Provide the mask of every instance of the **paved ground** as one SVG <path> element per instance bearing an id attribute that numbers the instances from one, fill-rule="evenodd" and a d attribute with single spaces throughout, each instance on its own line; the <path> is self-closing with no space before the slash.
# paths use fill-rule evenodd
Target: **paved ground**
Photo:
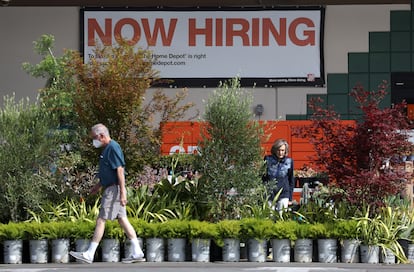
<path id="1" fill-rule="evenodd" d="M 414 265 L 405 265 L 399 264 L 393 265 L 375 264 L 354 264 L 336 263 L 332 264 L 312 263 L 287 263 L 283 264 L 271 262 L 260 263 L 246 262 L 229 263 L 221 262 L 200 263 L 194 262 L 163 262 L 159 263 L 151 262 L 131 264 L 96 262 L 92 264 L 80 264 L 76 263 L 60 264 L 55 264 L 51 263 L 45 264 L 30 264 L 12 265 L 0 264 L 0 271 L 9 272 L 46 272 L 50 271 L 59 272 L 79 271 L 92 272 L 111 272 L 122 269 L 123 272 L 141 271 L 174 272 L 259 272 L 263 271 L 280 272 L 332 272 L 336 271 L 341 272 L 414 272 Z"/>

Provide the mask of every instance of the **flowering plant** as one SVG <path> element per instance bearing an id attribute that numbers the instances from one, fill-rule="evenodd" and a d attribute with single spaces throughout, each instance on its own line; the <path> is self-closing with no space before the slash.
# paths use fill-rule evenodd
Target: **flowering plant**
<path id="1" fill-rule="evenodd" d="M 303 167 L 298 170 L 295 170 L 294 175 L 295 177 L 302 178 L 309 178 L 325 176 L 325 173 L 319 172 L 314 169 L 311 167 L 305 164 Z"/>

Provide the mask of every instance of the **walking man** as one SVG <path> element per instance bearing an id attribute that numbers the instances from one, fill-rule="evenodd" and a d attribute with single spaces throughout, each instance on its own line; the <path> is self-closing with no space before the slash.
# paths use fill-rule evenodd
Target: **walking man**
<path id="1" fill-rule="evenodd" d="M 117 219 L 124 232 L 131 241 L 132 249 L 131 255 L 121 260 L 125 263 L 141 262 L 145 261 L 144 254 L 139 244 L 136 233 L 129 221 L 126 212 L 127 196 L 125 182 L 125 175 L 124 171 L 125 163 L 123 152 L 119 144 L 115 141 L 111 139 L 108 128 L 102 124 L 96 124 L 91 129 L 91 136 L 93 140 L 93 146 L 96 148 L 103 148 L 103 152 L 100 156 L 99 163 L 99 174 L 98 172 L 99 182 L 91 189 L 91 194 L 96 194 L 102 188 L 103 192 L 99 214 L 96 223 L 94 234 L 91 242 L 87 251 L 83 252 L 77 252 L 71 251 L 70 255 L 77 259 L 88 263 L 92 263 L 95 255 L 96 250 L 104 234 L 106 220 L 112 220 Z"/>

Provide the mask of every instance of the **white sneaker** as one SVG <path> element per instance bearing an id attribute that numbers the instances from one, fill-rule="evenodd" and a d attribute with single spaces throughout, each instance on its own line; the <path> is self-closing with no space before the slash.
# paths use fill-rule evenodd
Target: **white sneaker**
<path id="1" fill-rule="evenodd" d="M 75 258 L 84 262 L 91 264 L 93 261 L 93 259 L 91 259 L 87 256 L 86 252 L 80 252 L 70 251 L 69 254 Z"/>
<path id="2" fill-rule="evenodd" d="M 126 258 L 123 258 L 122 261 L 124 263 L 131 263 L 144 262 L 147 260 L 144 257 L 144 255 L 139 255 L 141 256 L 135 257 L 131 256 Z"/>

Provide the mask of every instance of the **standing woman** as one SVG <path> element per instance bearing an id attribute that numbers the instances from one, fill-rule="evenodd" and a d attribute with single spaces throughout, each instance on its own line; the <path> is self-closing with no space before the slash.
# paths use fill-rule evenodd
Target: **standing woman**
<path id="1" fill-rule="evenodd" d="M 289 146 L 286 140 L 282 139 L 277 139 L 271 148 L 271 155 L 265 156 L 266 164 L 266 173 L 264 177 L 264 181 L 267 189 L 268 197 L 268 201 L 271 206 L 277 196 L 278 196 L 275 209 L 279 212 L 280 216 L 282 216 L 283 211 L 287 210 L 288 206 L 292 204 L 292 200 L 294 187 L 293 159 L 287 156 L 289 150 Z"/>

